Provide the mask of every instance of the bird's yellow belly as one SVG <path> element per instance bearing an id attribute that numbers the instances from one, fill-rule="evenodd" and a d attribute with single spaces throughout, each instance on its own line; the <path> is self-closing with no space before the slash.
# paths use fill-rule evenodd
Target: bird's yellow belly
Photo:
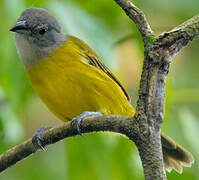
<path id="1" fill-rule="evenodd" d="M 64 121 L 70 120 L 85 111 L 99 111 L 105 114 L 113 114 L 122 115 L 133 116 L 135 112 L 133 108 L 127 100 L 124 94 L 118 85 L 102 72 L 96 68 L 86 64 L 80 61 L 71 61 L 71 63 L 65 60 L 55 61 L 52 57 L 51 59 L 47 58 L 40 61 L 39 63 L 28 69 L 28 73 L 30 77 L 33 87 L 42 100 L 55 115 L 59 118 Z"/>

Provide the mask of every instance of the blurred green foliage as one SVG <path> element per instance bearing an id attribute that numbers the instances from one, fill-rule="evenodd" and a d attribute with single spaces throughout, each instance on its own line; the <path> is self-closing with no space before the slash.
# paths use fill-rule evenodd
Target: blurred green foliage
<path id="1" fill-rule="evenodd" d="M 45 108 L 34 94 L 21 62 L 17 54 L 12 33 L 8 31 L 25 8 L 32 6 L 46 8 L 58 18 L 63 25 L 66 32 L 76 36 L 85 41 L 102 57 L 107 65 L 114 71 L 120 72 L 121 77 L 126 84 L 132 97 L 136 97 L 136 90 L 139 86 L 138 79 L 129 82 L 121 73 L 119 64 L 123 63 L 122 59 L 116 62 L 117 57 L 115 51 L 122 51 L 121 46 L 125 47 L 125 49 L 132 48 L 133 57 L 139 54 L 143 57 L 143 46 L 139 34 L 136 29 L 134 24 L 127 18 L 125 14 L 116 4 L 113 0 L 108 1 L 104 0 L 99 1 L 93 0 L 62 0 L 58 1 L 54 0 L 0 0 L 0 65 L 0 153 L 23 141 L 42 125 L 55 125 L 59 123 Z M 109 179 L 120 180 L 133 179 L 140 180 L 144 179 L 140 160 L 136 149 L 134 145 L 124 137 L 117 134 L 109 133 L 97 133 L 71 138 L 56 144 L 49 147 L 47 153 L 39 152 L 5 171 L 4 173 L 0 175 L 0 180 L 18 180 L 62 179 L 79 180 L 83 179 L 90 180 L 96 179 L 105 180 Z M 167 87 L 166 107 L 165 120 L 163 126 L 164 131 L 192 152 L 196 161 L 192 168 L 184 168 L 183 174 L 180 175 L 173 171 L 167 174 L 169 179 L 181 180 L 185 179 L 194 180 L 199 179 L 199 151 L 198 153 L 199 145 L 198 141 L 199 131 L 199 78 L 198 41 L 196 41 L 179 55 L 175 59 L 168 78 Z M 159 34 L 164 31 L 168 30 L 198 13 L 199 0 L 169 0 L 165 1 L 153 0 L 137 0 L 133 2 L 143 10 L 156 33 Z M 131 45 L 132 43 L 138 47 L 135 52 Z M 126 63 L 122 67 L 126 68 L 130 64 Z M 141 72 L 141 65 L 137 70 Z M 135 60 L 129 58 L 129 62 Z M 134 105 L 136 99 L 132 99 Z M 128 40 L 128 45 L 124 45 Z"/>

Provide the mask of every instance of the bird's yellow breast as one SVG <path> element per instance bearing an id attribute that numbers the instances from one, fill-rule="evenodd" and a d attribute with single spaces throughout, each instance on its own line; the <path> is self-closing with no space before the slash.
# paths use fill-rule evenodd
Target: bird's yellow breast
<path id="1" fill-rule="evenodd" d="M 79 53 L 78 49 L 74 45 L 72 41 L 66 41 L 65 43 L 53 51 L 49 56 L 45 58 L 40 60 L 34 65 L 28 68 L 27 71 L 30 77 L 32 85 L 36 92 L 52 112 L 59 118 L 64 121 L 70 120 L 74 117 L 80 114 L 85 111 L 99 111 L 105 114 L 113 114 L 122 115 L 133 116 L 135 112 L 133 108 L 127 100 L 127 99 L 120 87 L 107 74 L 101 70 L 93 66 L 88 64 Z"/>

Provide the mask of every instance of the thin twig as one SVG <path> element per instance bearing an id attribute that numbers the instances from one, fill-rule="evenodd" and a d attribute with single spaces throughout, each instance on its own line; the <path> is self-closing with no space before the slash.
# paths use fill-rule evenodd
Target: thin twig
<path id="1" fill-rule="evenodd" d="M 195 16 L 181 24 L 170 31 L 162 34 L 157 40 L 156 42 L 158 45 L 158 46 L 160 45 L 166 49 L 167 47 L 169 54 L 167 54 L 171 57 L 173 57 L 175 55 L 182 49 L 190 42 L 199 37 L 199 14 Z"/>
<path id="2" fill-rule="evenodd" d="M 129 18 L 133 20 L 133 21 L 136 25 L 139 31 L 140 32 L 143 39 L 145 46 L 148 42 L 148 40 L 152 37 L 150 36 L 154 36 L 153 32 L 148 22 L 147 21 L 145 16 L 144 13 L 131 2 L 127 0 L 114 0 L 125 12 Z"/>

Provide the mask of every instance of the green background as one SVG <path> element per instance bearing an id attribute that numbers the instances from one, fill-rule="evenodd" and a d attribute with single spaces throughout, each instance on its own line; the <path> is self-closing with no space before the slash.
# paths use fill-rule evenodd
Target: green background
<path id="1" fill-rule="evenodd" d="M 33 91 L 22 64 L 17 54 L 13 39 L 13 35 L 9 30 L 15 23 L 21 12 L 26 8 L 31 6 L 44 8 L 48 10 L 57 17 L 64 27 L 65 32 L 74 35 L 87 42 L 99 55 L 124 84 L 132 98 L 132 104 L 136 104 L 140 76 L 143 59 L 143 45 L 140 36 L 135 27 L 135 26 L 113 0 L 40 0 L 0 0 L 0 154 L 8 149 L 30 137 L 39 127 L 47 125 L 55 126 L 61 123 L 47 109 L 38 98 Z M 39 152 L 18 163 L 0 175 L 0 180 L 42 180 L 46 179 L 51 180 L 55 179 L 84 180 L 125 180 L 132 179 L 139 180 L 143 179 L 143 172 L 137 150 L 134 144 L 119 134 L 107 133 L 93 133 L 79 137 L 75 137 L 67 139 L 47 147 L 47 152 Z M 195 164 L 190 168 L 184 168 L 183 174 L 180 175 L 174 171 L 167 173 L 169 179 L 182 180 L 184 179 L 195 180 L 199 179 L 199 150 L 199 76 L 199 60 L 198 56 L 199 42 L 195 41 L 181 52 L 174 60 L 167 80 L 166 91 L 166 106 L 165 119 L 163 125 L 163 131 L 192 152 L 195 158 Z M 199 0 L 169 0 L 165 1 L 155 0 L 135 0 L 134 3 L 145 12 L 147 18 L 153 29 L 157 35 L 172 28 L 198 13 L 199 5 Z"/>

